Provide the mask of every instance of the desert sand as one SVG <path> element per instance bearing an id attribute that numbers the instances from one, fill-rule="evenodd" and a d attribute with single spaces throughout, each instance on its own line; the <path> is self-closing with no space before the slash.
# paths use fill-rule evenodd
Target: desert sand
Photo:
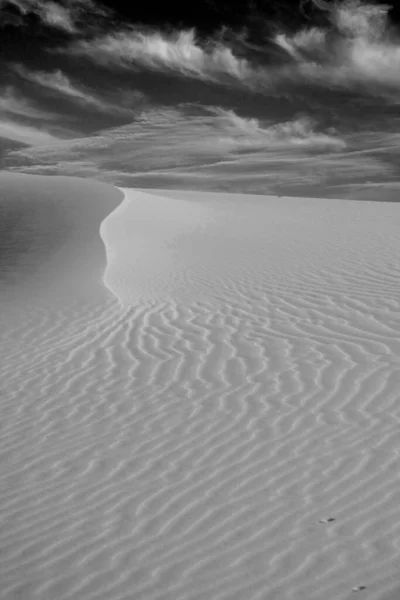
<path id="1" fill-rule="evenodd" d="M 1 420 L 0 449 L 0 599 L 5 600 L 385 600 L 400 599 L 400 403 L 400 212 L 397 203 L 123 189 L 81 179 L 32 176 L 0 173 Z"/>

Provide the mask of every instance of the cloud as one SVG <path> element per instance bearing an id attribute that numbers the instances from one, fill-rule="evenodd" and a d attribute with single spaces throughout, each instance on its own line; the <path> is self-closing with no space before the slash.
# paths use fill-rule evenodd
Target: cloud
<path id="1" fill-rule="evenodd" d="M 51 131 L 56 130 L 56 132 L 62 135 L 70 133 L 57 126 L 54 122 L 58 119 L 58 115 L 48 111 L 43 111 L 30 101 L 20 95 L 18 91 L 12 86 L 6 86 L 0 89 L 0 137 L 31 146 L 51 143 L 60 140 Z M 42 122 L 47 122 L 46 128 L 42 127 Z"/>
<path id="2" fill-rule="evenodd" d="M 194 79 L 225 86 L 238 86 L 264 95 L 303 94 L 311 87 L 320 87 L 387 99 L 391 103 L 398 103 L 400 88 L 400 36 L 389 21 L 388 6 L 353 0 L 338 0 L 330 3 L 313 0 L 318 7 L 326 12 L 331 26 L 302 28 L 292 33 L 278 32 L 261 46 L 247 43 L 243 33 L 237 34 L 227 29 L 208 38 L 199 37 L 194 29 L 163 31 L 148 27 L 126 24 L 121 28 L 116 25 L 111 12 L 92 0 L 70 0 L 59 3 L 48 0 L 0 0 L 0 8 L 13 5 L 23 15 L 35 14 L 46 25 L 71 34 L 71 42 L 57 51 L 74 56 L 83 56 L 97 64 L 113 69 L 117 67 L 128 72 L 150 71 Z M 63 74 L 56 70 L 52 76 L 38 73 L 36 81 L 101 110 L 101 103 L 92 95 L 62 79 Z M 99 25 L 93 30 L 90 25 L 97 20 Z"/>
<path id="3" fill-rule="evenodd" d="M 316 124 L 310 117 L 302 117 L 286 122 L 261 126 L 259 119 L 241 117 L 231 110 L 217 109 L 209 109 L 220 117 L 222 126 L 227 134 L 231 134 L 230 138 L 233 144 L 244 146 L 248 145 L 254 148 L 299 148 L 340 150 L 346 147 L 345 141 L 333 133 L 319 133 L 315 130 Z"/>
<path id="4" fill-rule="evenodd" d="M 379 5 L 368 3 L 364 3 L 359 0 L 345 0 L 343 3 L 334 5 L 331 10 L 333 22 L 337 25 L 338 29 L 346 35 L 355 39 L 361 38 L 379 41 L 384 37 L 387 30 L 387 16 L 390 5 Z"/>
<path id="5" fill-rule="evenodd" d="M 32 15 L 43 24 L 56 30 L 57 36 L 50 36 L 48 52 L 24 66 L 6 65 L 5 80 L 13 84 L 0 89 L 0 122 L 7 139 L 31 144 L 30 148 L 8 151 L 5 160 L 8 168 L 25 172 L 90 176 L 121 185 L 133 185 L 256 192 L 302 194 L 318 188 L 318 195 L 330 195 L 330 190 L 360 190 L 367 173 L 372 185 L 383 179 L 395 180 L 398 161 L 399 136 L 395 133 L 396 106 L 384 112 L 381 105 L 400 103 L 400 36 L 389 20 L 388 7 L 355 0 L 313 0 L 325 14 L 324 24 L 283 31 L 269 27 L 262 44 L 246 33 L 225 29 L 207 38 L 192 29 L 169 31 L 101 19 L 102 10 L 90 0 L 0 0 L 0 12 L 12 5 L 23 21 Z M 56 129 L 63 122 L 81 128 L 77 132 Z M 70 69 L 69 59 L 87 58 Z M 145 102 L 153 105 L 139 114 Z M 147 96 L 134 91 L 142 86 Z M 194 98 L 198 104 L 183 103 Z"/>
<path id="6" fill-rule="evenodd" d="M 60 138 L 69 138 L 77 133 L 65 128 L 60 125 L 60 115 L 48 110 L 42 110 L 38 104 L 20 94 L 20 92 L 14 87 L 9 85 L 0 88 L 0 137 L 31 146 L 36 146 L 55 142 L 60 140 Z"/>
<path id="7" fill-rule="evenodd" d="M 115 30 L 72 43 L 65 51 L 74 55 L 84 56 L 97 63 L 110 68 L 117 66 L 131 71 L 146 70 L 197 79 L 221 85 L 239 85 L 249 90 L 272 95 L 304 91 L 304 86 L 320 86 L 338 90 L 351 90 L 356 93 L 384 96 L 390 101 L 394 101 L 393 92 L 400 92 L 400 37 L 390 25 L 387 6 L 361 2 L 360 0 L 344 0 L 331 3 L 315 3 L 327 12 L 332 26 L 303 28 L 293 33 L 279 32 L 265 41 L 265 46 L 280 51 L 280 60 L 260 61 L 260 56 L 266 55 L 264 47 L 259 47 L 260 52 L 252 52 L 256 47 L 246 43 L 233 44 L 234 35 L 229 31 L 229 36 L 221 34 L 208 39 L 199 39 L 193 29 L 173 32 L 165 32 L 148 28 L 129 26 L 121 30 Z"/>
<path id="8" fill-rule="evenodd" d="M 400 181 L 389 181 L 373 182 L 369 181 L 353 184 L 351 183 L 335 185 L 332 186 L 326 196 L 333 198 L 339 198 L 343 197 L 354 200 L 386 202 L 399 202 L 400 185 Z"/>
<path id="9" fill-rule="evenodd" d="M 0 137 L 34 146 L 38 146 L 48 144 L 59 140 L 51 134 L 42 129 L 22 124 L 8 119 L 8 120 L 0 118 Z"/>
<path id="10" fill-rule="evenodd" d="M 50 92 L 73 101 L 88 108 L 109 114 L 132 116 L 133 110 L 139 101 L 143 99 L 143 95 L 138 93 L 134 94 L 130 94 L 131 107 L 129 108 L 122 105 L 113 103 L 92 94 L 81 88 L 74 85 L 69 77 L 60 70 L 51 71 L 47 72 L 43 71 L 29 71 L 21 65 L 17 65 L 15 69 L 19 76 Z"/>
<path id="11" fill-rule="evenodd" d="M 348 160 L 345 155 L 346 142 L 332 132 L 318 131 L 317 124 L 303 115 L 291 121 L 277 123 L 240 116 L 234 112 L 217 107 L 207 108 L 185 105 L 174 109 L 145 110 L 135 122 L 116 128 L 104 130 L 92 136 L 79 139 L 61 141 L 9 153 L 6 162 L 8 169 L 34 173 L 90 176 L 119 185 L 137 185 L 145 187 L 160 185 L 171 187 L 240 191 L 271 193 L 283 187 L 296 195 L 300 194 L 295 185 L 317 185 L 329 178 L 333 169 L 345 174 L 345 179 L 364 173 L 366 167 L 372 173 L 384 171 L 386 167 L 372 157 L 358 157 Z"/>
<path id="12" fill-rule="evenodd" d="M 37 120 L 52 120 L 57 117 L 52 113 L 42 110 L 38 108 L 25 98 L 24 99 L 15 88 L 11 86 L 6 86 L 0 90 L 0 116 L 6 114 Z"/>
<path id="13" fill-rule="evenodd" d="M 236 35 L 227 29 L 207 39 L 199 37 L 193 29 L 166 31 L 135 25 L 117 26 L 110 11 L 92 0 L 65 0 L 61 2 L 49 0 L 0 0 L 0 10 L 13 5 L 23 17 L 34 13 L 46 26 L 56 28 L 72 36 L 70 45 L 59 47 L 59 52 L 85 57 L 96 63 L 112 69 L 116 66 L 134 73 L 144 70 L 190 78 L 226 86 L 240 86 L 250 91 L 271 95 L 304 93 L 304 89 L 315 86 L 348 91 L 363 95 L 384 97 L 388 102 L 398 103 L 400 88 L 400 36 L 389 21 L 388 6 L 353 0 L 338 0 L 330 3 L 319 0 L 312 0 L 318 8 L 326 12 L 331 26 L 302 28 L 293 33 L 279 32 L 265 40 L 265 44 L 257 48 L 254 44 L 246 43 L 242 32 Z M 81 89 L 71 90 L 71 82 L 61 81 L 62 73 L 54 72 L 52 85 L 78 101 L 90 103 L 100 109 L 100 104 Z M 90 28 L 92 23 L 98 23 L 94 30 Z"/>
<path id="14" fill-rule="evenodd" d="M 314 28 L 303 30 L 292 35 L 278 34 L 275 39 L 276 44 L 294 61 L 283 72 L 289 79 L 324 85 L 331 88 L 342 88 L 361 91 L 373 95 L 386 95 L 391 98 L 390 91 L 400 91 L 400 39 L 398 34 L 390 25 L 388 14 L 389 6 L 364 3 L 358 0 L 346 0 L 327 5 L 332 26 L 331 30 Z"/>
<path id="15" fill-rule="evenodd" d="M 103 36 L 88 40 L 82 40 L 70 49 L 72 53 L 89 57 L 96 62 L 109 66 L 116 65 L 127 68 L 142 68 L 160 72 L 167 71 L 180 73 L 185 76 L 218 82 L 221 75 L 229 79 L 246 81 L 249 77 L 249 64 L 247 60 L 235 56 L 230 48 L 217 41 L 208 40 L 207 47 L 203 47 L 197 39 L 193 29 L 168 33 L 158 31 L 142 30 L 133 27 L 128 29 L 107 34 Z"/>
<path id="16" fill-rule="evenodd" d="M 88 23 L 85 24 L 85 18 L 89 17 L 89 22 L 98 17 L 104 17 L 108 12 L 107 10 L 91 0 L 66 0 L 62 3 L 49 0 L 0 0 L 0 11 L 6 8 L 12 7 L 18 10 L 22 18 L 34 14 L 45 26 L 57 29 L 70 34 L 75 34 L 82 28 L 88 27 Z"/>
<path id="17" fill-rule="evenodd" d="M 198 164 L 199 158 L 219 159 L 233 153 L 254 151 L 261 152 L 291 151 L 295 152 L 325 150 L 330 152 L 345 148 L 345 141 L 336 135 L 316 131 L 316 124 L 309 118 L 301 117 L 292 121 L 280 123 L 265 122 L 263 125 L 258 119 L 241 117 L 233 111 L 215 107 L 203 108 L 199 106 L 185 105 L 175 109 L 151 109 L 142 112 L 134 122 L 120 127 L 105 130 L 89 137 L 61 141 L 57 144 L 31 151 L 39 161 L 57 161 L 57 156 L 61 155 L 79 159 L 85 154 L 94 156 L 98 153 L 106 161 L 111 158 L 123 165 L 131 165 L 132 171 L 184 164 Z"/>

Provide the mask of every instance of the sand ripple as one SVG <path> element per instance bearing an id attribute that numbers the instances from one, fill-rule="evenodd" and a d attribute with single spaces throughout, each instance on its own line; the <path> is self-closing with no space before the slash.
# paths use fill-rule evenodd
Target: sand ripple
<path id="1" fill-rule="evenodd" d="M 175 221 L 156 247 L 165 251 L 158 269 L 155 253 L 135 263 L 131 255 L 122 264 L 118 236 L 126 255 L 128 241 L 112 220 L 128 225 L 140 202 L 116 211 L 103 227 L 111 259 L 106 281 L 121 302 L 110 297 L 11 311 L 1 317 L 0 379 L 2 383 L 0 469 L 1 599 L 37 600 L 313 600 L 381 599 L 397 583 L 400 554 L 400 435 L 398 393 L 400 353 L 398 282 L 400 239 L 395 227 L 396 205 L 341 203 L 337 206 L 302 204 L 303 209 L 254 204 L 253 220 L 239 239 L 233 224 L 223 239 L 217 226 L 215 237 L 207 235 L 221 218 L 226 227 L 226 205 L 189 207 L 180 228 L 192 230 L 192 239 L 185 242 Z M 150 202 L 141 214 L 141 229 L 149 249 L 151 240 L 145 212 L 155 208 Z M 145 281 L 144 261 L 151 265 L 152 281 Z"/>

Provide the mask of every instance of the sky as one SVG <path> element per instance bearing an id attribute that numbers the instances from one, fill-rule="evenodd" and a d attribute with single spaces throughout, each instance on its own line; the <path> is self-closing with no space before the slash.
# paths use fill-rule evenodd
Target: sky
<path id="1" fill-rule="evenodd" d="M 87 0 L 0 0 L 0 168 L 15 172 L 88 177 L 123 187 L 178 189 L 397 201 L 400 191 L 400 8 L 397 4 L 356 0 L 201 0 L 183 4 L 172 0 L 160 6 L 159 0 L 134 3 Z"/>

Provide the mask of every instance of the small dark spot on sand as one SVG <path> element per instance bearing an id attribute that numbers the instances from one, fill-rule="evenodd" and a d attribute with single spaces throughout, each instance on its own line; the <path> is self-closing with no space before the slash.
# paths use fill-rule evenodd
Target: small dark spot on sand
<path id="1" fill-rule="evenodd" d="M 360 586 L 355 587 L 351 590 L 354 592 L 362 591 L 363 590 L 367 589 L 366 586 L 362 585 Z"/>
<path id="2" fill-rule="evenodd" d="M 330 523 L 335 521 L 337 519 L 333 518 L 326 518 L 328 519 L 323 519 L 319 520 L 319 523 Z"/>

